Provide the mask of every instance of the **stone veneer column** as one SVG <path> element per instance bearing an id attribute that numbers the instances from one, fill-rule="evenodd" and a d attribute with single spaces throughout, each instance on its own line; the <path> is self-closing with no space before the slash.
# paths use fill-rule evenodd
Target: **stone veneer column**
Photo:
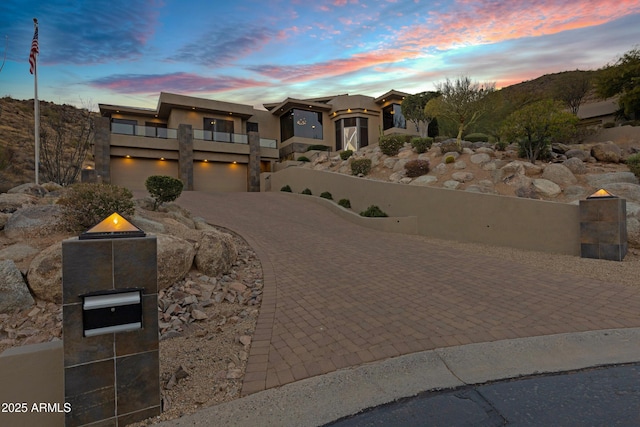
<path id="1" fill-rule="evenodd" d="M 184 184 L 184 190 L 193 191 L 194 187 L 193 168 L 193 130 L 191 125 L 185 124 L 180 124 L 178 128 L 179 160 L 179 178 Z"/>
<path id="2" fill-rule="evenodd" d="M 248 132 L 249 151 L 248 178 L 248 186 L 247 190 L 250 192 L 260 192 L 260 164 L 261 160 L 260 155 L 260 140 L 259 133 L 251 131 L 252 132 Z"/>
<path id="3" fill-rule="evenodd" d="M 580 221 L 581 257 L 619 261 L 623 260 L 627 252 L 628 245 L 627 236 L 626 209 L 626 199 L 611 197 L 604 198 L 590 198 L 579 201 L 580 215 Z"/>
<path id="4" fill-rule="evenodd" d="M 65 426 L 106 425 L 122 426 L 161 414 L 159 370 L 159 348 L 157 302 L 157 241 L 155 235 L 142 238 L 89 239 L 84 241 L 76 238 L 63 241 L 62 248 L 63 340 L 64 356 L 64 386 L 65 402 L 71 404 L 71 412 L 65 414 Z M 142 329 L 85 337 L 83 331 L 83 294 L 126 289 L 142 287 Z"/>
<path id="5" fill-rule="evenodd" d="M 108 117 L 99 117 L 94 119 L 95 128 L 94 145 L 94 157 L 97 182 L 110 183 L 110 141 L 111 137 L 110 126 L 110 121 Z"/>

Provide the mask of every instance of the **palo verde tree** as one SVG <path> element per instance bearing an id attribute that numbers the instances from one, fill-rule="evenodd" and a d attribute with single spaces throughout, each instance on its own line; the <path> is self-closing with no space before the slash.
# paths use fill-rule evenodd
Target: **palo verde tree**
<path id="1" fill-rule="evenodd" d="M 640 113 L 640 47 L 637 47 L 626 53 L 613 64 L 607 66 L 599 72 L 598 78 L 596 80 L 596 88 L 598 93 L 601 97 L 606 98 L 619 95 L 618 103 L 620 108 L 619 114 L 629 119 L 633 114 L 637 120 Z"/>
<path id="2" fill-rule="evenodd" d="M 402 113 L 405 118 L 416 126 L 416 129 L 423 138 L 428 136 L 428 128 L 434 117 L 426 114 L 425 107 L 428 101 L 440 95 L 436 92 L 428 91 L 407 96 L 402 102 L 401 107 Z"/>
<path id="3" fill-rule="evenodd" d="M 536 159 L 544 158 L 550 154 L 550 147 L 552 143 L 561 141 L 574 135 L 578 118 L 574 115 L 566 111 L 561 102 L 550 100 L 543 100 L 528 105 L 514 112 L 507 117 L 502 127 L 502 137 L 507 141 L 516 141 L 520 148 L 519 156 L 527 158 L 532 164 Z"/>
<path id="4" fill-rule="evenodd" d="M 495 83 L 483 83 L 473 82 L 469 77 L 463 76 L 452 81 L 448 77 L 445 82 L 435 85 L 441 96 L 429 100 L 425 106 L 425 115 L 430 117 L 445 118 L 455 123 L 458 129 L 457 138 L 458 147 L 460 147 L 463 133 L 467 129 L 481 118 L 490 110 L 491 104 L 486 100 L 487 96 L 495 90 Z"/>
<path id="5" fill-rule="evenodd" d="M 554 84 L 553 90 L 554 98 L 565 103 L 572 113 L 576 115 L 586 96 L 592 88 L 593 84 L 590 72 L 576 70 L 575 72 L 569 72 L 561 73 Z"/>

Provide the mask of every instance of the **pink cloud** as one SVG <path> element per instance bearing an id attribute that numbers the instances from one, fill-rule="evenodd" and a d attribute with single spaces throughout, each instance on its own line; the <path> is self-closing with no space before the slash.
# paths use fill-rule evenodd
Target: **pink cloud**
<path id="1" fill-rule="evenodd" d="M 447 13 L 431 13 L 425 25 L 415 25 L 402 30 L 398 34 L 398 43 L 418 49 L 433 48 L 444 50 L 462 45 L 470 45 L 487 44 L 526 37 L 544 36 L 570 30 L 600 25 L 640 11 L 640 4 L 635 0 L 601 0 L 593 2 L 576 2 L 572 0 L 553 1 L 549 0 L 534 1 L 530 3 L 510 2 L 497 2 L 490 0 L 456 0 L 454 11 Z"/>
<path id="2" fill-rule="evenodd" d="M 116 75 L 94 80 L 90 84 L 91 86 L 103 89 L 108 89 L 118 93 L 136 94 L 157 93 L 162 91 L 171 92 L 188 93 L 219 92 L 238 89 L 261 86 L 267 86 L 266 82 L 261 82 L 249 79 L 229 77 L 219 77 L 215 78 L 200 76 L 195 74 L 178 72 L 180 73 L 175 73 L 159 75 Z"/>

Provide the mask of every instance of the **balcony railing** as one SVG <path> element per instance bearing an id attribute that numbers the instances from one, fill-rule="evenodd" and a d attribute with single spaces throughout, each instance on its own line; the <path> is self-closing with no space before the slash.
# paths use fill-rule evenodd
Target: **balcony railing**
<path id="1" fill-rule="evenodd" d="M 111 123 L 111 133 L 118 134 L 139 136 L 168 139 L 177 139 L 177 129 L 162 128 L 158 127 L 118 123 Z"/>
<path id="2" fill-rule="evenodd" d="M 111 123 L 111 132 L 115 134 L 130 135 L 148 137 L 170 139 L 177 139 L 177 129 L 164 128 L 118 123 Z M 217 142 L 243 144 L 248 144 L 248 136 L 241 134 L 218 132 L 197 129 L 193 129 L 193 133 L 194 139 Z M 260 138 L 260 146 L 267 148 L 277 148 L 277 141 L 274 139 Z"/>

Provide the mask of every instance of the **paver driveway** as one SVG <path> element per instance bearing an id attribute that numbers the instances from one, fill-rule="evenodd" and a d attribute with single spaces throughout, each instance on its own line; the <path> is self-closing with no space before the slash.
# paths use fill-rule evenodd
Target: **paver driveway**
<path id="1" fill-rule="evenodd" d="M 640 288 L 583 279 L 573 275 L 552 273 L 478 254 L 462 253 L 448 247 L 426 242 L 420 237 L 379 232 L 357 226 L 337 216 L 324 207 L 302 197 L 279 193 L 213 193 L 185 192 L 179 199 L 180 204 L 211 223 L 231 229 L 243 236 L 256 251 L 262 262 L 265 280 L 263 302 L 252 344 L 242 391 L 243 395 L 347 367 L 414 352 L 455 345 L 552 334 L 615 328 L 640 327 Z"/>

